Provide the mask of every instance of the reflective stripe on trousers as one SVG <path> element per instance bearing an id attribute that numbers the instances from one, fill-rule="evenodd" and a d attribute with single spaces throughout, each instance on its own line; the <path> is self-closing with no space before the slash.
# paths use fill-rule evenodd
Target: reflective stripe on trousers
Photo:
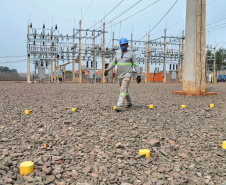
<path id="1" fill-rule="evenodd" d="M 126 105 L 130 105 L 132 104 L 131 99 L 129 95 L 128 88 L 129 88 L 130 78 L 124 78 L 119 80 L 120 86 L 120 94 L 119 99 L 117 105 L 119 107 L 123 106 L 123 103 L 125 99 L 126 101 Z"/>

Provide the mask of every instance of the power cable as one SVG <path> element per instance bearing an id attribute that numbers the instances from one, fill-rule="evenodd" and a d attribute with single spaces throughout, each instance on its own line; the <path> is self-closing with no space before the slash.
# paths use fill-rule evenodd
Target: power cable
<path id="1" fill-rule="evenodd" d="M 210 30 L 206 30 L 210 32 L 221 29 L 226 27 L 225 25 L 224 27 L 221 27 L 216 29 Z"/>
<path id="2" fill-rule="evenodd" d="M 112 22 L 118 18 L 123 15 L 131 9 L 141 2 L 143 0 L 140 0 L 131 6 L 126 10 L 121 13 L 113 19 L 110 21 L 105 24 L 108 24 Z"/>
<path id="3" fill-rule="evenodd" d="M 103 17 L 105 18 L 103 18 L 98 22 L 88 29 L 90 29 L 92 28 L 101 22 L 109 15 L 124 1 L 125 0 L 121 0 L 109 13 L 105 16 Z"/>
<path id="4" fill-rule="evenodd" d="M 226 19 L 226 17 L 224 18 L 223 18 L 214 22 L 211 23 L 206 26 L 208 26 L 216 23 Z"/>
<path id="5" fill-rule="evenodd" d="M 142 9 L 128 17 L 122 20 L 117 23 L 114 24 L 114 26 L 132 17 L 135 15 L 136 15 L 141 12 L 153 5 L 160 1 L 161 0 L 158 0 L 153 3 Z M 108 26 L 106 29 L 109 28 Z"/>
<path id="6" fill-rule="evenodd" d="M 226 23 L 222 23 L 224 24 L 217 25 L 213 27 L 207 29 L 210 30 L 217 27 L 221 26 L 226 24 Z"/>
<path id="7" fill-rule="evenodd" d="M 83 19 L 87 13 L 94 1 L 95 0 L 92 0 L 92 1 L 89 6 L 87 10 L 83 16 L 81 20 L 83 20 Z"/>
<path id="8" fill-rule="evenodd" d="M 27 60 L 28 59 L 24 59 L 24 60 L 11 61 L 0 62 L 1 64 L 4 63 L 10 63 L 23 62 Z"/>
<path id="9" fill-rule="evenodd" d="M 166 17 L 171 10 L 176 4 L 178 1 L 179 0 L 176 0 L 174 3 L 166 13 L 160 20 L 152 29 L 147 32 L 148 33 L 144 35 L 140 40 L 141 40 L 145 37 L 159 25 L 162 20 Z"/>
<path id="10" fill-rule="evenodd" d="M 26 57 L 26 55 L 22 56 L 8 56 L 0 57 L 1 58 L 13 58 L 22 57 Z"/>

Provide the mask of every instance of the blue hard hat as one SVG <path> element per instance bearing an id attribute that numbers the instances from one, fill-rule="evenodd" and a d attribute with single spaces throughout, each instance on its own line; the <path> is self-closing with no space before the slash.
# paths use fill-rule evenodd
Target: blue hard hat
<path id="1" fill-rule="evenodd" d="M 119 45 L 128 44 L 128 40 L 125 38 L 121 38 L 119 42 Z"/>

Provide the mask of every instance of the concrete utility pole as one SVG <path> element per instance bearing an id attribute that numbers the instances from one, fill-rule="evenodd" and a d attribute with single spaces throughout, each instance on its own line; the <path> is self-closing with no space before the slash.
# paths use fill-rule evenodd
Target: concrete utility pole
<path id="1" fill-rule="evenodd" d="M 213 83 L 215 83 L 216 71 L 216 46 L 214 49 L 214 59 L 213 72 Z"/>
<path id="2" fill-rule="evenodd" d="M 81 21 L 80 19 L 79 26 L 79 30 L 80 28 L 79 33 L 79 83 L 82 83 L 82 72 L 81 57 Z"/>
<path id="3" fill-rule="evenodd" d="M 214 95 L 217 93 L 205 93 L 205 43 L 206 21 L 206 0 L 187 0 L 186 25 L 186 31 L 185 48 L 186 48 L 184 64 L 183 69 L 183 91 L 173 92 L 174 94 L 178 94 L 190 96 Z"/>
<path id="4" fill-rule="evenodd" d="M 133 34 L 131 32 L 131 53 L 133 49 Z M 133 82 L 133 75 L 132 73 L 131 82 Z"/>
<path id="5" fill-rule="evenodd" d="M 166 28 L 164 31 L 164 59 L 163 72 L 163 83 L 166 83 Z"/>
<path id="6" fill-rule="evenodd" d="M 73 56 L 72 69 L 72 82 L 75 83 L 75 55 L 74 50 L 75 44 L 74 46 L 75 38 L 74 40 L 75 34 L 75 29 L 73 29 Z"/>
<path id="7" fill-rule="evenodd" d="M 145 83 L 149 82 L 148 81 L 147 76 L 147 42 L 145 45 Z"/>
<path id="8" fill-rule="evenodd" d="M 148 57 L 147 62 L 147 71 L 148 77 L 147 75 L 147 80 L 149 83 L 150 75 L 150 53 L 149 55 L 150 49 L 150 43 L 149 45 L 150 39 L 150 35 L 148 35 L 148 53 L 147 51 L 148 55 L 147 59 Z"/>
<path id="9" fill-rule="evenodd" d="M 28 42 L 29 44 L 29 26 L 28 24 L 28 29 L 27 42 L 27 84 L 31 83 L 30 82 L 30 67 L 29 56 L 29 52 L 28 54 L 29 48 L 28 49 L 29 45 Z"/>
<path id="10" fill-rule="evenodd" d="M 105 78 L 104 74 L 105 70 L 105 23 L 103 23 L 103 42 L 102 57 L 102 83 L 105 83 Z"/>

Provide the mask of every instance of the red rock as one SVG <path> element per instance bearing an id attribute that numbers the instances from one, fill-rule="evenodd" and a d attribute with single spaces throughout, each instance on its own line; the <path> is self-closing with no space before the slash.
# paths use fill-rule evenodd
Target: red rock
<path id="1" fill-rule="evenodd" d="M 92 171 L 92 166 L 88 166 L 83 169 L 83 173 L 88 174 L 86 173 L 91 173 Z"/>
<path id="2" fill-rule="evenodd" d="M 188 156 L 184 153 L 179 153 L 179 156 L 183 158 L 187 158 Z"/>
<path id="3" fill-rule="evenodd" d="M 94 178 L 98 178 L 98 174 L 94 173 L 91 173 L 90 176 L 92 176 Z"/>
<path id="4" fill-rule="evenodd" d="M 5 178 L 5 183 L 12 183 L 14 181 L 10 178 Z"/>
<path id="5" fill-rule="evenodd" d="M 150 146 L 160 146 L 160 141 L 159 141 L 155 139 L 152 139 L 148 142 L 152 145 Z"/>
<path id="6" fill-rule="evenodd" d="M 174 145 L 176 144 L 175 141 L 171 140 L 168 140 L 168 143 Z"/>

